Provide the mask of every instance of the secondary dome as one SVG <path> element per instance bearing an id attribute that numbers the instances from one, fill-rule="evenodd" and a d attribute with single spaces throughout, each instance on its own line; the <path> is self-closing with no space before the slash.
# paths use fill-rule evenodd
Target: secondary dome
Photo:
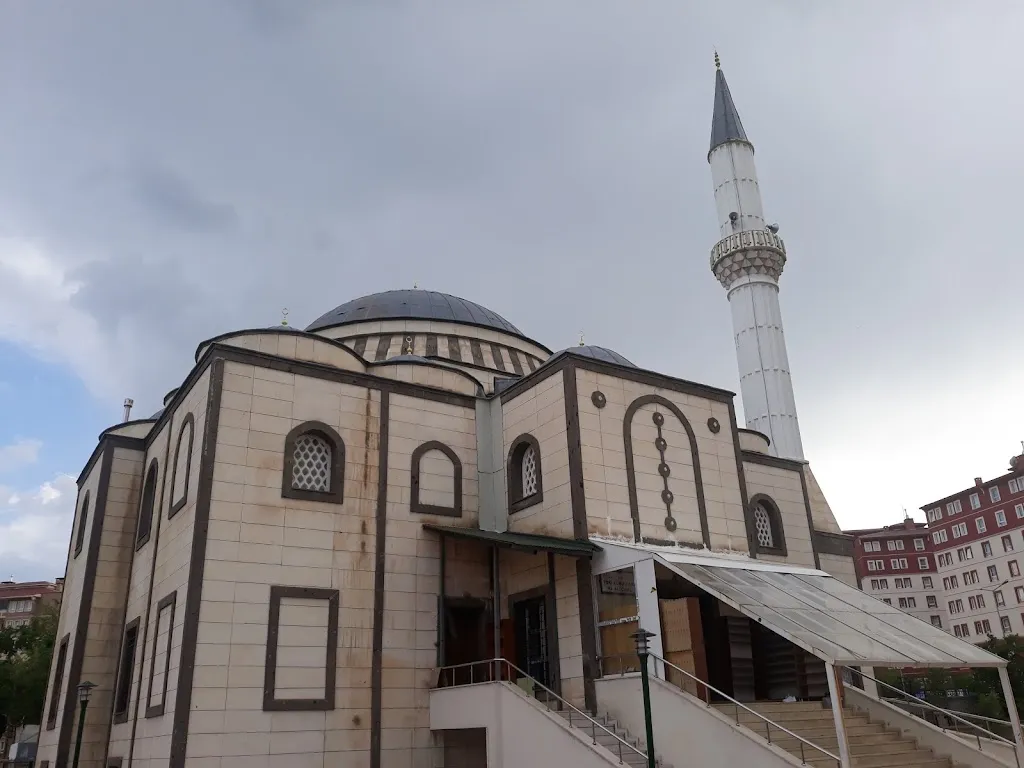
<path id="1" fill-rule="evenodd" d="M 589 345 L 584 345 L 569 348 L 564 351 L 607 362 L 630 367 L 635 367 L 633 363 L 619 353 L 604 347 Z"/>
<path id="2" fill-rule="evenodd" d="M 483 327 L 522 336 L 521 332 L 512 324 L 496 313 L 476 303 L 448 294 L 432 291 L 414 289 L 410 290 L 393 290 L 369 295 L 347 302 L 324 314 L 306 328 L 308 333 L 336 326 L 365 321 L 408 319 L 446 321 Z"/>

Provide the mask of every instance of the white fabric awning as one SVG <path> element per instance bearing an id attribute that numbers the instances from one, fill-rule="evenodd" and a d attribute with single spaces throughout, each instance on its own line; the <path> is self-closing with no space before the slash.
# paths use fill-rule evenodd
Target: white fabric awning
<path id="1" fill-rule="evenodd" d="M 750 558 L 599 539 L 606 556 L 595 559 L 595 571 L 603 571 L 602 559 L 612 568 L 650 557 L 696 586 L 826 662 L 849 666 L 1002 667 L 1008 662 L 842 582 L 823 571 L 755 560 Z"/>

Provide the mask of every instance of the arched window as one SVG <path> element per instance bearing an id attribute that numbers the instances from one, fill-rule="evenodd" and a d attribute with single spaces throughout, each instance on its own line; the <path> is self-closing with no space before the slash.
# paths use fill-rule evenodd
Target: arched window
<path id="1" fill-rule="evenodd" d="M 74 556 L 77 557 L 83 548 L 86 530 L 89 517 L 89 512 L 90 494 L 86 492 L 81 508 L 79 516 L 78 525 L 75 542 Z"/>
<path id="2" fill-rule="evenodd" d="M 190 412 L 185 418 L 179 431 L 172 473 L 171 494 L 171 504 L 168 517 L 172 517 L 186 505 L 190 475 L 190 471 L 194 434 L 194 418 Z"/>
<path id="3" fill-rule="evenodd" d="M 438 441 L 430 441 L 419 446 L 414 450 L 411 459 L 411 512 L 419 514 L 429 514 L 462 517 L 462 466 L 458 457 L 450 447 Z"/>
<path id="4" fill-rule="evenodd" d="M 507 480 L 509 496 L 509 512 L 515 512 L 541 502 L 543 497 L 541 455 L 538 440 L 529 434 L 524 434 L 515 439 L 510 449 L 507 468 Z"/>
<path id="5" fill-rule="evenodd" d="M 282 488 L 282 497 L 336 503 L 343 503 L 345 447 L 341 437 L 333 428 L 320 422 L 306 422 L 293 429 L 286 438 Z"/>
<path id="6" fill-rule="evenodd" d="M 787 552 L 783 527 L 779 508 L 771 498 L 763 494 L 756 494 L 750 502 L 754 544 L 758 553 L 786 556 Z"/>
<path id="7" fill-rule="evenodd" d="M 151 532 L 154 507 L 156 498 L 156 489 L 159 470 L 158 463 L 155 458 L 151 463 L 144 484 L 137 526 L 137 536 L 136 549 L 140 548 L 149 540 Z"/>

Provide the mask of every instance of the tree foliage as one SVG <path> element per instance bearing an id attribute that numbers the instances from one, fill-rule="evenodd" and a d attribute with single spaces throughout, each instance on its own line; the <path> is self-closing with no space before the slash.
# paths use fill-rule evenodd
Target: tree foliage
<path id="1" fill-rule="evenodd" d="M 55 643 L 58 617 L 56 610 L 48 606 L 43 613 L 33 618 L 28 625 L 0 628 L 0 720 L 15 725 L 39 723 L 42 714 L 49 673 L 51 659 Z"/>
<path id="2" fill-rule="evenodd" d="M 1024 638 L 1015 634 L 1000 638 L 990 636 L 988 640 L 978 645 L 984 649 L 1007 660 L 1007 671 L 1015 702 L 1019 712 L 1024 712 Z M 971 690 L 978 695 L 979 709 L 987 709 L 978 713 L 986 716 L 1003 718 L 1007 716 L 999 675 L 997 669 L 978 669 L 974 671 Z"/>

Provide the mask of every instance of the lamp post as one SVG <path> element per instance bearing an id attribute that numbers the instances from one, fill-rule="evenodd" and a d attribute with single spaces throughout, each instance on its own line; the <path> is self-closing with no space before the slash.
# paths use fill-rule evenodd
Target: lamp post
<path id="1" fill-rule="evenodd" d="M 73 757 L 72 768 L 77 768 L 79 761 L 86 713 L 91 691 L 96 685 L 90 682 L 86 681 L 79 684 L 77 687 L 78 696 L 80 704 L 80 714 L 75 749 Z"/>
<path id="2" fill-rule="evenodd" d="M 631 635 L 635 641 L 637 654 L 640 664 L 646 735 L 648 768 L 655 768 L 655 755 L 653 739 L 653 729 L 651 711 L 648 664 L 649 652 L 649 640 L 656 635 L 639 627 L 637 632 Z"/>
<path id="3" fill-rule="evenodd" d="M 1003 626 L 1001 607 L 995 595 L 995 593 L 1009 582 L 1008 578 L 995 587 L 986 589 L 992 593 L 997 615 L 1000 625 L 1000 636 L 1005 638 L 1006 632 Z"/>

